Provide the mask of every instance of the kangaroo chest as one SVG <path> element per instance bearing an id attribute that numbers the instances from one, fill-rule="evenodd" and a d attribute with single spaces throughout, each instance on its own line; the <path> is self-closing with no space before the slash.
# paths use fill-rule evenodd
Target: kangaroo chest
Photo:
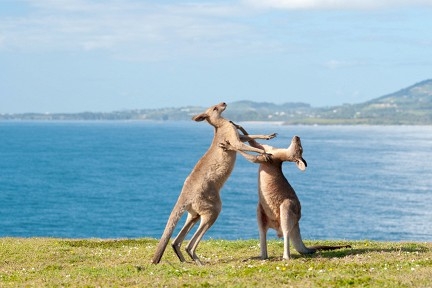
<path id="1" fill-rule="evenodd" d="M 280 207 L 284 201 L 292 202 L 290 206 L 293 207 L 300 214 L 300 203 L 295 192 L 285 176 L 284 176 L 280 167 L 275 167 L 271 165 L 260 165 L 258 181 L 258 190 L 260 203 L 269 220 L 274 220 L 279 222 L 280 216 Z"/>

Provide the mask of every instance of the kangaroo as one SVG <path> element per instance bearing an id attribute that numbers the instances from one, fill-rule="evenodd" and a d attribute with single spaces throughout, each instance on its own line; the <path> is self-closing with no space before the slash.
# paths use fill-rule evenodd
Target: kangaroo
<path id="1" fill-rule="evenodd" d="M 301 237 L 299 223 L 301 216 L 301 204 L 294 190 L 282 172 L 282 163 L 286 161 L 295 163 L 298 168 L 303 171 L 307 168 L 307 163 L 302 157 L 303 149 L 301 143 L 300 137 L 294 135 L 289 147 L 285 149 L 277 148 L 267 145 L 262 145 L 252 139 L 248 142 L 251 146 L 263 149 L 271 155 L 271 161 L 267 161 L 259 155 L 251 155 L 242 151 L 237 149 L 227 141 L 222 145 L 223 149 L 230 150 L 235 150 L 245 157 L 248 161 L 260 164 L 259 168 L 258 185 L 259 202 L 257 208 L 257 217 L 260 239 L 261 259 L 268 259 L 266 234 L 269 228 L 273 228 L 277 231 L 277 235 L 284 238 L 284 246 L 283 259 L 290 259 L 289 241 L 291 240 L 294 247 L 300 254 L 312 254 L 319 250 L 332 250 L 342 248 L 350 248 L 350 245 L 340 246 L 320 246 L 306 247 L 303 242 Z M 233 123 L 243 134 L 248 135 L 244 128 Z"/>
<path id="2" fill-rule="evenodd" d="M 172 241 L 172 246 L 181 263 L 185 261 L 180 249 L 185 237 L 194 225 L 200 220 L 200 224 L 197 230 L 186 247 L 186 253 L 199 265 L 203 265 L 195 251 L 201 239 L 206 232 L 215 222 L 221 210 L 220 190 L 230 175 L 234 167 L 236 158 L 236 152 L 225 150 L 220 147 L 221 143 L 229 141 L 234 148 L 238 151 L 247 151 L 260 153 L 263 156 L 262 161 L 269 161 L 270 157 L 264 149 L 250 146 L 242 142 L 250 141 L 254 139 L 269 139 L 274 138 L 277 134 L 265 135 L 240 135 L 234 125 L 228 120 L 221 116 L 222 112 L 226 109 L 227 105 L 224 103 L 220 103 L 209 108 L 204 112 L 193 117 L 192 120 L 197 121 L 202 121 L 206 120 L 210 125 L 214 126 L 214 135 L 213 140 L 208 150 L 197 163 L 185 181 L 183 187 L 176 203 L 170 215 L 165 228 L 152 259 L 153 264 L 159 263 L 165 250 L 171 236 L 178 222 L 186 210 L 188 212 L 186 221 L 176 238 Z"/>

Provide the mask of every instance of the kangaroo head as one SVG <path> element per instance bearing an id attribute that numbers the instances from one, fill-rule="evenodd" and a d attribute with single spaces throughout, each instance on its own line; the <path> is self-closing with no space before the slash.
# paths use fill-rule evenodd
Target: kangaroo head
<path id="1" fill-rule="evenodd" d="M 227 120 L 221 116 L 221 115 L 224 110 L 226 109 L 227 105 L 224 101 L 218 104 L 210 107 L 204 112 L 197 115 L 193 116 L 192 120 L 197 121 L 197 122 L 206 120 L 208 123 L 215 127 L 218 127 L 220 122 L 221 123 Z"/>
<path id="2" fill-rule="evenodd" d="M 295 135 L 292 139 L 290 146 L 286 149 L 286 154 L 288 161 L 293 162 L 295 162 L 298 168 L 303 171 L 305 170 L 307 166 L 307 162 L 302 157 L 303 149 L 301 143 L 300 137 L 296 136 Z"/>

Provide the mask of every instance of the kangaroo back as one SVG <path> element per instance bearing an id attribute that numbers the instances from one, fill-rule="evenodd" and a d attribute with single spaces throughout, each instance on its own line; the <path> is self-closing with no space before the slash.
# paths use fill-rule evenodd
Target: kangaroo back
<path id="1" fill-rule="evenodd" d="M 159 242 L 157 246 L 156 251 L 152 259 L 152 263 L 155 264 L 159 263 L 161 259 L 175 228 L 178 222 L 185 211 L 185 209 L 183 205 L 179 205 L 179 203 L 176 203 L 170 215 L 167 223 L 163 233 Z"/>

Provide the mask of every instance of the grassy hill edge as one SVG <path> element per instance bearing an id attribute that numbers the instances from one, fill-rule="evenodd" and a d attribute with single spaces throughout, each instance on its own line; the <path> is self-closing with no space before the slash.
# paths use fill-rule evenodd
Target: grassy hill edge
<path id="1" fill-rule="evenodd" d="M 301 255 L 293 250 L 290 261 L 282 261 L 283 240 L 270 240 L 268 244 L 270 260 L 259 260 L 259 243 L 258 239 L 244 240 L 232 240 L 212 239 L 202 241 L 197 251 L 205 265 L 201 267 L 191 261 L 180 263 L 169 246 L 159 265 L 151 265 L 150 261 L 158 241 L 150 238 L 105 240 L 96 239 L 24 238 L 0 237 L 0 287 L 7 287 L 234 287 L 271 286 L 320 287 L 432 287 L 432 242 L 382 242 L 366 240 L 356 241 L 341 240 L 323 241 L 305 241 L 307 245 L 341 245 L 350 244 L 353 248 L 319 252 L 313 255 Z"/>

